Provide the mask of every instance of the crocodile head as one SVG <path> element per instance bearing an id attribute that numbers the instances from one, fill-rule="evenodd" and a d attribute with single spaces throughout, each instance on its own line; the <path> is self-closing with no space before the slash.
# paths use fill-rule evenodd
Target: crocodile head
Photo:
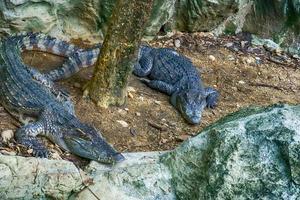
<path id="1" fill-rule="evenodd" d="M 113 147 L 109 145 L 101 135 L 95 128 L 85 124 L 81 124 L 81 125 L 75 128 L 65 129 L 66 133 L 67 134 L 63 134 L 63 139 L 66 147 L 70 152 L 82 157 L 85 158 L 97 161 L 102 163 L 106 163 L 111 164 L 125 160 L 124 156 L 116 151 Z"/>
<path id="2" fill-rule="evenodd" d="M 200 90 L 192 89 L 188 89 L 190 90 L 186 90 L 178 92 L 173 93 L 171 97 L 171 104 L 179 111 L 186 121 L 192 124 L 198 124 L 200 123 L 203 110 L 206 105 L 206 96 L 204 96 L 204 93 Z"/>

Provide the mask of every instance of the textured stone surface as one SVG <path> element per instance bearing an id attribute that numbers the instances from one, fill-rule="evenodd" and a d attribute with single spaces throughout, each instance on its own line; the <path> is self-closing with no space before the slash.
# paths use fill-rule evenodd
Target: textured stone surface
<path id="1" fill-rule="evenodd" d="M 198 136 L 185 142 L 177 149 L 164 157 L 163 160 L 169 167 L 173 176 L 172 181 L 176 194 L 179 199 L 287 199 L 295 199 L 300 197 L 299 173 L 300 167 L 300 106 L 274 106 L 265 109 L 257 108 L 246 109 L 226 117 L 206 129 Z"/>
<path id="2" fill-rule="evenodd" d="M 176 26 L 179 30 L 184 31 L 208 31 L 212 30 L 225 20 L 230 16 L 237 12 L 239 4 L 238 1 L 232 0 L 182 0 L 177 2 L 176 17 Z"/>
<path id="3" fill-rule="evenodd" d="M 275 105 L 267 108 L 248 108 L 232 114 L 220 120 L 206 129 L 196 137 L 189 139 L 173 151 L 163 153 L 157 152 L 125 153 L 126 161 L 113 166 L 103 165 L 93 162 L 85 169 L 85 173 L 80 172 L 71 162 L 61 161 L 0 155 L 0 199 L 16 198 L 29 199 L 44 199 L 48 198 L 80 200 L 86 199 L 119 200 L 146 200 L 159 199 L 163 200 L 182 199 L 288 199 L 298 199 L 300 195 L 300 106 Z"/>
<path id="4" fill-rule="evenodd" d="M 27 158 L 16 156 L 6 156 L 0 155 L 0 195 L 1 199 L 43 199 L 47 198 L 60 199 L 66 199 L 73 193 L 81 189 L 86 178 L 83 173 L 78 170 L 73 163 L 59 160 L 52 160 L 31 158 Z"/>
<path id="5" fill-rule="evenodd" d="M 52 35 L 66 38 L 77 38 L 93 40 L 94 39 L 98 40 L 103 38 L 103 35 L 107 28 L 107 22 L 111 14 L 112 9 L 115 3 L 115 0 L 87 0 L 83 1 L 79 0 L 8 0 L 4 1 L 0 1 L 0 33 L 10 33 L 24 31 L 41 31 L 46 32 Z M 162 1 L 156 0 L 149 25 L 146 31 L 147 34 L 154 35 L 159 31 L 162 25 L 166 23 L 173 14 L 174 8 L 175 0 Z"/>
<path id="6" fill-rule="evenodd" d="M 176 198 L 171 186 L 171 175 L 168 170 L 168 168 L 159 162 L 160 152 L 153 152 L 151 153 L 138 153 L 124 154 L 127 160 L 112 167 L 101 165 L 95 162 L 91 163 L 86 172 L 91 175 L 94 179 L 95 184 L 88 187 L 76 195 L 73 195 L 71 199 L 75 199 L 82 200 L 86 199 L 93 200 L 101 199 L 106 200 L 151 200 L 155 199 L 164 200 L 171 200 Z"/>

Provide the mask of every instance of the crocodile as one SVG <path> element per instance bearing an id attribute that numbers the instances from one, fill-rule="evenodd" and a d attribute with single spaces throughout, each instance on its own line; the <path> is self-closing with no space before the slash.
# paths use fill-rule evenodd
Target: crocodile
<path id="1" fill-rule="evenodd" d="M 140 49 L 138 61 L 135 65 L 133 71 L 134 74 L 139 77 L 145 77 L 147 78 L 142 80 L 150 87 L 171 96 L 170 102 L 181 114 L 186 121 L 191 124 L 200 124 L 203 110 L 205 107 L 214 108 L 217 104 L 219 93 L 214 89 L 210 87 L 204 87 L 200 76 L 197 70 L 190 60 L 187 57 L 180 55 L 174 50 L 167 48 L 153 48 L 146 46 Z"/>
<path id="2" fill-rule="evenodd" d="M 204 87 L 200 76 L 198 72 L 190 59 L 178 53 L 174 50 L 169 48 L 155 48 L 145 45 L 140 45 L 137 62 L 134 66 L 133 70 L 133 74 L 139 77 L 143 77 L 142 81 L 152 88 L 158 90 L 171 96 L 170 102 L 181 114 L 186 121 L 192 124 L 200 124 L 202 113 L 205 107 L 212 108 L 216 107 L 219 94 L 216 90 L 210 87 Z M 100 49 L 101 45 L 99 44 L 91 48 L 75 50 L 70 56 L 66 55 L 67 59 L 62 66 L 47 73 L 44 75 L 49 79 L 54 81 L 70 77 L 81 69 L 92 65 L 96 62 Z M 43 49 L 51 49 L 46 47 Z M 47 42 L 43 42 L 42 43 L 47 44 Z"/>
<path id="3" fill-rule="evenodd" d="M 112 163 L 119 162 L 125 159 L 123 155 L 115 150 L 101 135 L 99 131 L 94 127 L 82 122 L 74 115 L 74 111 L 70 107 L 70 101 L 67 96 L 61 95 L 65 93 L 56 88 L 54 83 L 38 71 L 23 63 L 21 53 L 25 48 L 19 36 L 3 38 L 0 42 L 0 104 L 13 116 L 24 125 L 16 131 L 15 136 L 17 142 L 22 145 L 33 150 L 33 155 L 37 157 L 48 157 L 49 152 L 38 136 L 42 136 L 46 137 L 54 143 L 58 145 L 63 149 L 81 157 L 105 163 Z"/>

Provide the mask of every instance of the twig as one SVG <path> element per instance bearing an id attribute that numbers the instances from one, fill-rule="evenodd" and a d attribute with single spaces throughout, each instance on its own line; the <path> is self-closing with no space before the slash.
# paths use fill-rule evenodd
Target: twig
<path id="1" fill-rule="evenodd" d="M 264 83 L 251 83 L 248 85 L 253 86 L 264 87 L 276 89 L 281 91 L 286 90 L 288 89 L 286 88 L 284 88 L 277 86 Z"/>
<path id="2" fill-rule="evenodd" d="M 157 129 L 161 131 L 167 131 L 167 128 L 157 124 L 153 122 L 147 121 L 150 126 L 152 126 L 152 127 Z"/>

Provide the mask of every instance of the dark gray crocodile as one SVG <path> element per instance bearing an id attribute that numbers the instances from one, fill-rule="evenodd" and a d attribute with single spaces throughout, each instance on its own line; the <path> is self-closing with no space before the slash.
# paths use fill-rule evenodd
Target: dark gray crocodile
<path id="1" fill-rule="evenodd" d="M 143 46 L 140 51 L 139 59 L 134 68 L 133 73 L 139 77 L 145 77 L 149 78 L 144 81 L 151 88 L 158 90 L 171 96 L 170 101 L 172 105 L 176 108 L 189 123 L 194 124 L 200 123 L 203 110 L 205 107 L 212 108 L 216 106 L 218 97 L 219 95 L 217 91 L 209 87 L 204 87 L 199 74 L 193 65 L 190 59 L 178 54 L 176 51 L 166 48 L 154 48 Z"/>
<path id="2" fill-rule="evenodd" d="M 20 37 L 16 36 L 3 39 L 0 43 L 0 102 L 7 111 L 22 122 L 24 126 L 17 130 L 15 135 L 17 142 L 29 148 L 33 149 L 34 156 L 43 157 L 47 157 L 49 152 L 45 147 L 37 136 L 45 136 L 53 142 L 59 145 L 63 149 L 82 157 L 93 160 L 106 163 L 112 163 L 124 160 L 123 155 L 119 153 L 110 146 L 95 128 L 79 121 L 74 114 L 74 110 L 72 109 L 71 102 L 64 93 L 57 89 L 53 83 L 36 70 L 24 64 L 20 56 L 21 50 L 25 48 L 23 42 L 20 42 Z M 59 48 L 66 49 L 66 46 L 63 45 Z M 54 44 L 55 48 L 58 48 L 58 44 Z"/>
<path id="3" fill-rule="evenodd" d="M 171 103 L 182 115 L 189 123 L 194 124 L 200 123 L 202 114 L 204 107 L 213 108 L 216 106 L 219 94 L 215 89 L 208 87 L 204 87 L 199 74 L 188 57 L 178 54 L 175 50 L 167 48 L 154 48 L 142 45 L 139 50 L 138 61 L 134 67 L 133 73 L 139 77 L 146 77 L 150 80 L 143 79 L 146 84 L 150 87 L 158 90 L 171 96 Z M 92 65 L 96 62 L 100 49 L 100 45 L 84 50 L 77 48 L 72 52 L 71 56 L 65 55 L 67 59 L 63 66 L 47 73 L 45 76 L 53 81 L 63 79 L 69 77 L 81 69 Z M 52 49 L 46 46 L 47 37 L 41 37 L 43 41 L 37 41 L 34 43 L 41 43 L 46 45 L 42 49 Z"/>

